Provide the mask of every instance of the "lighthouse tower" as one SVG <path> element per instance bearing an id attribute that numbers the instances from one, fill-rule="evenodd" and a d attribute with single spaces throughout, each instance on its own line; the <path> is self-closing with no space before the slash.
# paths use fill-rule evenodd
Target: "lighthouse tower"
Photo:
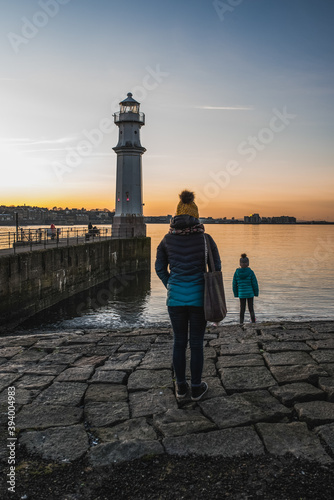
<path id="1" fill-rule="evenodd" d="M 119 128 L 119 137 L 118 144 L 113 149 L 117 155 L 116 192 L 115 215 L 113 221 L 113 225 L 112 234 L 114 238 L 121 238 L 142 237 L 146 237 L 146 226 L 144 222 L 143 212 L 142 191 L 142 163 L 141 158 L 146 149 L 140 144 L 140 129 L 145 123 L 145 115 L 140 112 L 140 103 L 133 99 L 132 94 L 128 93 L 127 98 L 120 102 L 120 111 L 114 114 L 114 122 Z"/>

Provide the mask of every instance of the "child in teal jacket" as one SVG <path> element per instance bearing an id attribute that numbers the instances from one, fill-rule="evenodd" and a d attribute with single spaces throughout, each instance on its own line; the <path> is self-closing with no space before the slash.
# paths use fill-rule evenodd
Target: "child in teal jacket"
<path id="1" fill-rule="evenodd" d="M 256 322 L 253 303 L 254 301 L 254 296 L 259 296 L 259 289 L 257 279 L 254 272 L 249 266 L 249 260 L 246 254 L 242 253 L 240 260 L 240 268 L 236 269 L 233 279 L 233 290 L 234 296 L 240 299 L 240 324 L 244 324 L 244 317 L 246 306 L 246 300 L 250 314 L 252 323 Z"/>

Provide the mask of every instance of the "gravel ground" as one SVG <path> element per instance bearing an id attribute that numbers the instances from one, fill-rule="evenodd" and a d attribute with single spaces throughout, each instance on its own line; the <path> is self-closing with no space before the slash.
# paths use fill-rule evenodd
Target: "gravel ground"
<path id="1" fill-rule="evenodd" d="M 154 499 L 159 500 L 236 499 L 240 500 L 253 499 L 302 500 L 307 499 L 318 500 L 334 498 L 334 465 L 326 466 L 297 459 L 291 456 L 277 457 L 267 455 L 259 457 L 243 457 L 235 459 L 209 458 L 198 457 L 190 458 L 181 458 L 162 455 L 97 469 L 93 469 L 84 460 L 62 465 L 21 456 L 16 468 L 16 493 L 8 493 L 6 482 L 6 467 L 0 478 L 1 499 L 52 500 L 147 500 Z"/>

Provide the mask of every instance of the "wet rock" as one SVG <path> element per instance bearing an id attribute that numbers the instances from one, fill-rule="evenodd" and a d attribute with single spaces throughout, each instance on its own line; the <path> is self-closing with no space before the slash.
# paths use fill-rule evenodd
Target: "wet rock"
<path id="1" fill-rule="evenodd" d="M 107 403 L 101 402 L 92 402 L 85 405 L 85 418 L 91 427 L 100 427 L 109 426 L 119 422 L 121 422 L 130 418 L 129 410 L 129 406 L 127 402 L 121 401 L 122 402 L 116 401 L 118 402 L 111 402 Z"/>
<path id="2" fill-rule="evenodd" d="M 268 391 L 256 391 L 248 393 L 236 394 L 225 397 L 212 399 L 198 403 L 204 414 L 220 428 L 225 428 L 234 427 L 242 425 L 251 425 L 260 421 L 278 421 L 291 413 L 291 411 L 277 401 L 274 397 L 270 395 Z"/>
<path id="3" fill-rule="evenodd" d="M 58 405 L 79 406 L 82 402 L 85 391 L 88 386 L 86 383 L 72 382 L 54 382 L 51 386 L 41 392 L 37 397 L 35 401 L 38 404 L 42 403 L 45 405 Z"/>
<path id="4" fill-rule="evenodd" d="M 127 401 L 128 397 L 128 392 L 126 386 L 122 385 L 106 384 L 90 384 L 85 394 L 84 402 L 86 404 L 90 402 L 106 402 L 123 401 Z"/>
<path id="5" fill-rule="evenodd" d="M 318 378 L 322 376 L 326 376 L 329 374 L 319 366 L 315 364 L 308 365 L 297 365 L 275 366 L 271 366 L 270 369 L 271 372 L 279 384 L 282 384 L 292 382 L 309 382 L 312 384 L 317 384 Z"/>
<path id="6" fill-rule="evenodd" d="M 313 401 L 311 402 L 303 403 L 299 403 L 294 406 L 296 410 L 300 421 L 305 422 L 311 426 L 316 426 L 334 422 L 334 403 L 329 402 L 325 401 Z"/>
<path id="7" fill-rule="evenodd" d="M 87 367 L 72 367 L 68 368 L 61 373 L 55 380 L 57 382 L 84 382 L 88 379 L 89 379 L 94 370 L 94 366 L 89 366 Z"/>
<path id="8" fill-rule="evenodd" d="M 52 405 L 38 404 L 35 402 L 31 404 L 25 405 L 17 415 L 16 424 L 17 429 L 44 429 L 50 427 L 61 426 L 59 427 L 73 425 L 79 423 L 83 415 L 83 410 L 79 408 L 68 406 Z"/>
<path id="9" fill-rule="evenodd" d="M 120 384 L 124 384 L 127 378 L 127 373 L 122 371 L 110 370 L 101 370 L 99 367 L 95 372 L 91 379 L 89 379 L 89 383 L 105 383 Z"/>
<path id="10" fill-rule="evenodd" d="M 19 388 L 30 390 L 31 389 L 39 389 L 41 390 L 47 387 L 51 384 L 54 379 L 54 376 L 48 376 L 38 375 L 26 374 L 28 375 L 23 375 L 20 379 L 16 384 L 16 387 Z"/>
<path id="11" fill-rule="evenodd" d="M 133 418 L 112 427 L 91 428 L 91 432 L 99 438 L 100 442 L 109 442 L 118 441 L 137 440 L 152 441 L 157 439 L 157 435 L 152 426 L 148 424 L 145 418 Z"/>
<path id="12" fill-rule="evenodd" d="M 255 456 L 264 454 L 264 448 L 256 432 L 249 426 L 244 428 L 238 428 L 223 430 L 213 431 L 209 433 L 193 434 L 175 437 L 167 437 L 162 441 L 167 453 L 171 455 L 186 456 L 192 455 L 201 456 L 211 456 L 232 457 L 247 454 Z"/>
<path id="13" fill-rule="evenodd" d="M 151 389 L 153 390 L 131 393 L 129 394 L 130 411 L 133 418 L 145 416 L 150 416 L 159 413 L 164 413 L 170 408 L 177 408 L 177 405 L 175 397 L 171 389 Z"/>
<path id="14" fill-rule="evenodd" d="M 111 464 L 138 459 L 147 456 L 151 456 L 163 454 L 164 450 L 162 446 L 158 441 L 129 440 L 127 441 L 117 441 L 96 446 L 91 449 L 88 455 L 88 459 L 91 465 L 94 467 L 106 466 Z"/>
<path id="15" fill-rule="evenodd" d="M 269 371 L 266 367 L 242 367 L 238 368 L 223 368 L 220 370 L 223 387 L 225 388 L 228 393 L 237 392 L 243 392 L 248 390 L 265 389 L 275 384 L 275 380 Z"/>
<path id="16" fill-rule="evenodd" d="M 146 390 L 156 388 L 160 388 L 173 387 L 172 379 L 172 375 L 170 370 L 137 370 L 130 375 L 128 381 L 128 390 L 131 391 Z"/>
<path id="17" fill-rule="evenodd" d="M 119 370 L 131 373 L 141 362 L 145 354 L 144 352 L 137 352 L 133 353 L 127 352 L 128 353 L 115 354 L 108 359 L 101 368 L 101 370 Z"/>
<path id="18" fill-rule="evenodd" d="M 326 393 L 322 390 L 313 386 L 313 385 L 306 383 L 293 383 L 289 384 L 286 384 L 282 386 L 276 386 L 269 388 L 269 392 L 274 396 L 280 400 L 283 405 L 291 406 L 298 402 L 306 402 L 316 400 L 322 400 L 326 399 Z"/>
<path id="19" fill-rule="evenodd" d="M 308 365 L 314 363 L 313 359 L 311 358 L 309 354 L 305 352 L 296 351 L 294 352 L 290 352 L 270 353 L 264 352 L 263 356 L 269 366 L 270 367 L 274 366 L 297 365 Z"/>
<path id="20" fill-rule="evenodd" d="M 223 368 L 228 367 L 252 366 L 264 366 L 264 362 L 262 356 L 259 354 L 246 354 L 242 355 L 224 356 L 219 357 L 217 363 L 217 368 L 220 372 Z"/>
<path id="21" fill-rule="evenodd" d="M 332 460 L 322 447 L 319 440 L 314 433 L 310 432 L 305 423 L 297 422 L 291 423 L 262 423 L 256 424 L 256 428 L 260 435 L 268 452 L 273 455 L 283 455 L 290 453 L 297 457 L 313 461 L 317 461 L 324 464 L 330 464 Z"/>
<path id="22" fill-rule="evenodd" d="M 64 427 L 50 428 L 41 431 L 31 431 L 25 432 L 20 436 L 19 441 L 20 445 L 24 445 L 29 453 L 38 455 L 45 460 L 53 460 L 57 462 L 69 462 L 81 458 L 87 451 L 89 447 L 88 438 L 82 424 Z"/>
<path id="23" fill-rule="evenodd" d="M 179 436 L 204 431 L 208 431 L 217 429 L 216 425 L 213 423 L 199 412 L 198 407 L 190 410 L 182 409 L 170 409 L 162 414 L 154 415 L 153 422 L 154 427 L 160 431 L 165 437 L 170 436 Z"/>

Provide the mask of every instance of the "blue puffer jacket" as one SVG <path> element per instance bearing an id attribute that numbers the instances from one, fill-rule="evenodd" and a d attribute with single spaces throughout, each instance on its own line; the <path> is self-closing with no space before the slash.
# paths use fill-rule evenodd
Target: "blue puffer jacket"
<path id="1" fill-rule="evenodd" d="M 244 298 L 251 298 L 259 295 L 259 289 L 257 279 L 252 269 L 248 267 L 244 268 L 240 268 L 236 269 L 233 279 L 233 292 L 235 297 Z"/>
<path id="2" fill-rule="evenodd" d="M 205 255 L 204 234 L 195 232 L 187 234 L 166 234 L 157 249 L 157 255 L 155 265 L 155 269 L 157 274 L 167 289 L 167 306 L 203 306 L 204 288 Z M 171 227 L 177 230 L 182 230 L 199 224 L 199 220 L 193 217 L 186 215 L 180 215 L 173 218 L 171 222 Z M 221 270 L 221 264 L 218 249 L 212 237 L 208 234 L 213 256 L 216 270 Z"/>

